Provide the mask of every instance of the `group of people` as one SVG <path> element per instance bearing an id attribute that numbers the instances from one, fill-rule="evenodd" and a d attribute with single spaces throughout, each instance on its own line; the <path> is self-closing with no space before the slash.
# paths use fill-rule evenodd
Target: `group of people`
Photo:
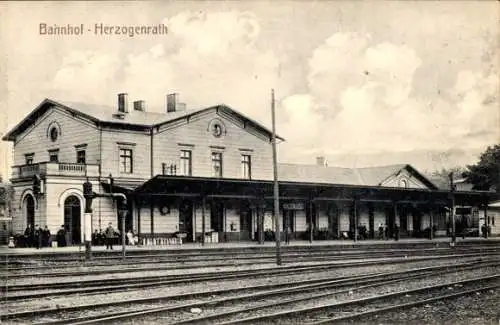
<path id="1" fill-rule="evenodd" d="M 386 224 L 382 225 L 380 222 L 378 230 L 378 238 L 388 240 L 389 238 L 389 230 Z M 399 240 L 399 235 L 400 237 L 399 230 L 399 225 L 396 223 L 393 230 L 393 234 L 394 238 L 396 241 Z"/>
<path id="2" fill-rule="evenodd" d="M 31 247 L 39 249 L 43 247 L 52 247 L 52 242 L 51 233 L 47 225 L 44 226 L 44 228 L 40 227 L 37 223 L 34 227 L 30 224 L 28 224 L 24 232 L 24 246 Z M 63 224 L 56 234 L 56 241 L 58 247 L 62 247 L 67 246 L 66 230 Z"/>
<path id="3" fill-rule="evenodd" d="M 28 224 L 24 232 L 23 240 L 26 247 L 31 247 L 39 249 L 43 247 L 51 247 L 52 245 L 51 233 L 47 225 L 43 228 L 36 224 L 33 228 L 32 224 Z M 103 231 L 95 230 L 92 236 L 92 245 L 97 246 L 106 244 L 106 249 L 113 249 L 113 243 L 120 234 L 119 230 L 113 228 L 112 223 L 109 223 L 107 228 Z M 57 232 L 56 237 L 57 247 L 64 247 L 68 245 L 67 231 L 63 224 Z M 126 234 L 126 240 L 128 245 L 137 245 L 139 241 L 137 235 L 135 235 L 131 229 Z"/>
<path id="4" fill-rule="evenodd" d="M 30 223 L 25 230 L 24 235 L 24 242 L 27 247 L 35 247 L 39 249 L 43 247 L 48 247 L 51 245 L 50 236 L 50 231 L 46 224 L 44 229 L 37 224 L 34 228 Z"/>
<path id="5" fill-rule="evenodd" d="M 103 232 L 101 229 L 100 231 L 96 230 L 92 236 L 92 244 L 95 246 L 106 245 L 106 249 L 113 250 L 113 245 L 116 240 L 120 235 L 120 231 L 114 228 L 113 227 L 111 221 Z M 133 230 L 129 230 L 126 234 L 126 240 L 128 245 L 138 245 L 138 237 L 131 231 Z"/>

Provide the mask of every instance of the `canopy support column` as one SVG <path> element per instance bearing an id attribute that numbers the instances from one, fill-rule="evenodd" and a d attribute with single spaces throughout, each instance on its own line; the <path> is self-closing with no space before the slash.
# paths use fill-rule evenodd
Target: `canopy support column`
<path id="1" fill-rule="evenodd" d="M 353 213 L 354 231 L 354 242 L 358 241 L 357 240 L 358 231 L 357 222 L 358 217 L 357 214 L 357 199 L 354 199 L 353 204 Z"/>
<path id="2" fill-rule="evenodd" d="M 202 213 L 202 245 L 205 245 L 205 234 L 206 224 L 205 211 L 206 199 L 205 195 L 202 195 L 201 211 Z"/>

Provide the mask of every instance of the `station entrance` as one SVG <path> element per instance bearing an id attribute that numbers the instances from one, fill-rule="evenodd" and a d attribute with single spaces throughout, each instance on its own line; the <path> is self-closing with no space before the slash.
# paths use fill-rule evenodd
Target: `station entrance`
<path id="1" fill-rule="evenodd" d="M 67 232 L 67 241 L 68 245 L 76 245 L 81 243 L 81 203 L 79 198 L 74 195 L 71 195 L 66 198 L 64 202 L 64 226 Z"/>

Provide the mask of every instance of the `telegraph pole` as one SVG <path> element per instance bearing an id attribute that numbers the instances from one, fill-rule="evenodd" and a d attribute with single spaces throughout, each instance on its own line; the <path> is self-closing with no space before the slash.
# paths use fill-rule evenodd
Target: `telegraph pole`
<path id="1" fill-rule="evenodd" d="M 451 209 L 450 213 L 452 220 L 452 245 L 454 246 L 456 242 L 456 234 L 455 227 L 456 229 L 455 220 L 455 199 L 454 195 L 455 187 L 453 177 L 453 173 L 452 171 L 449 175 L 450 183 L 450 187 L 451 205 Z"/>
<path id="2" fill-rule="evenodd" d="M 276 252 L 277 266 L 282 264 L 281 258 L 280 245 L 280 234 L 279 217 L 280 213 L 279 204 L 279 188 L 278 181 L 277 158 L 276 140 L 275 111 L 275 98 L 274 89 L 272 89 L 271 94 L 272 124 L 272 135 L 273 157 L 274 183 L 274 214 L 275 228 L 276 248 Z"/>
<path id="3" fill-rule="evenodd" d="M 86 182 L 83 185 L 83 191 L 85 200 L 84 223 L 84 230 L 85 252 L 85 259 L 88 261 L 92 259 L 91 239 L 92 229 L 92 200 L 93 198 L 92 185 L 87 178 Z"/>

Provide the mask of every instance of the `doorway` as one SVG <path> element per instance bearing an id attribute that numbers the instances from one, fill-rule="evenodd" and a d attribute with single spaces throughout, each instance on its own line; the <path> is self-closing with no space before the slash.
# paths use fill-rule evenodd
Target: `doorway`
<path id="1" fill-rule="evenodd" d="M 223 202 L 222 202 L 214 200 L 210 203 L 210 228 L 205 230 L 208 232 L 211 231 L 219 233 L 219 238 L 221 237 L 223 229 L 224 206 Z"/>
<path id="2" fill-rule="evenodd" d="M 31 229 L 34 229 L 35 223 L 35 203 L 34 199 L 32 195 L 26 195 L 25 199 L 24 200 L 25 212 L 26 220 L 26 224 L 31 226 Z"/>
<path id="3" fill-rule="evenodd" d="M 67 241 L 68 245 L 77 245 L 81 243 L 81 203 L 79 198 L 75 195 L 71 195 L 66 198 L 64 202 L 64 226 L 67 232 Z"/>
<path id="4" fill-rule="evenodd" d="M 187 234 L 183 240 L 187 242 L 193 242 L 193 202 L 187 201 L 181 201 L 179 208 L 179 232 Z"/>
<path id="5" fill-rule="evenodd" d="M 289 229 L 290 239 L 294 239 L 295 237 L 295 210 L 283 210 L 283 232 L 286 237 L 287 229 L 288 227 Z"/>
<path id="6" fill-rule="evenodd" d="M 243 240 L 251 240 L 252 224 L 252 210 L 248 205 L 244 205 L 241 207 L 240 214 L 240 239 Z"/>

